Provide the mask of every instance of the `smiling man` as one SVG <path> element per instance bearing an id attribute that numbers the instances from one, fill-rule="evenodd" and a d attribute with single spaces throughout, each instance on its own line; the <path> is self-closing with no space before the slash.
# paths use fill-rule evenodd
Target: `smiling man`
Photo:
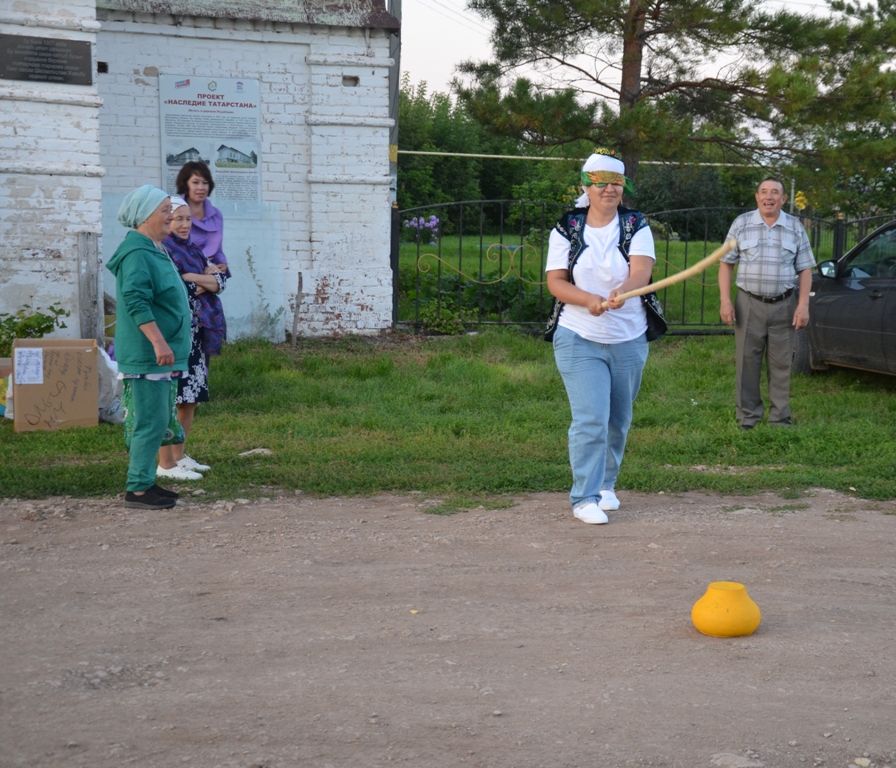
<path id="1" fill-rule="evenodd" d="M 728 236 L 736 239 L 737 247 L 722 258 L 719 269 L 720 315 L 723 322 L 734 326 L 736 349 L 736 418 L 741 429 L 752 429 L 764 416 L 764 405 L 760 390 L 761 368 L 765 357 L 768 371 L 769 424 L 784 426 L 792 424 L 789 396 L 794 331 L 808 325 L 811 277 L 815 262 L 807 234 L 798 219 L 782 211 L 786 198 L 783 183 L 775 177 L 766 177 L 760 182 L 755 195 L 757 209 L 738 216 L 731 225 Z M 733 303 L 731 297 L 732 277 L 736 267 L 737 292 Z"/>

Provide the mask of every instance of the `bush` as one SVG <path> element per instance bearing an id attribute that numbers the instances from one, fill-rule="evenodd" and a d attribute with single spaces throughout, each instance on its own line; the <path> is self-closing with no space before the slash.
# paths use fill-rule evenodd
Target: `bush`
<path id="1" fill-rule="evenodd" d="M 15 314 L 0 313 L 0 357 L 10 357 L 14 340 L 26 338 L 40 338 L 57 328 L 67 328 L 62 318 L 70 315 L 69 311 L 52 304 L 45 312 L 36 312 L 27 307 L 22 307 Z"/>
<path id="2" fill-rule="evenodd" d="M 421 305 L 419 313 L 419 318 L 422 329 L 428 333 L 442 335 L 458 335 L 465 332 L 467 324 L 476 321 L 476 313 L 472 310 L 458 308 L 451 300 L 445 300 L 439 302 L 431 300 Z"/>

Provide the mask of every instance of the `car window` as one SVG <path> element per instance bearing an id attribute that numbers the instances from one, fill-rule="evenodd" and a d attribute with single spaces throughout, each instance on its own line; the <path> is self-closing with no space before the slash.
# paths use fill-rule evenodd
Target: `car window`
<path id="1" fill-rule="evenodd" d="M 847 273 L 854 277 L 887 277 L 896 278 L 896 228 L 892 228 L 881 233 L 867 244 L 850 262 Z"/>

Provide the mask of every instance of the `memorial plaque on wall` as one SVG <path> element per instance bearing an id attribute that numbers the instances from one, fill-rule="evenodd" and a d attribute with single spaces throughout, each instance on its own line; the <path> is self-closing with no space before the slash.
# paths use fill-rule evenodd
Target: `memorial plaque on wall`
<path id="1" fill-rule="evenodd" d="M 92 85 L 92 66 L 91 43 L 87 41 L 0 34 L 0 78 L 13 80 L 46 82 L 79 85 Z"/>

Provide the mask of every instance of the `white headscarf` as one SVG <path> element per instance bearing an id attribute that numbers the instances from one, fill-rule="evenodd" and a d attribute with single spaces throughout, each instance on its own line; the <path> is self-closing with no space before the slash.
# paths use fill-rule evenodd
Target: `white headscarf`
<path id="1" fill-rule="evenodd" d="M 625 177 L 625 166 L 621 159 L 599 152 L 595 152 L 588 157 L 582 167 L 581 171 L 590 175 L 594 174 L 597 178 L 592 179 L 596 182 L 601 181 L 617 182 L 628 186 L 628 181 Z M 586 190 L 575 202 L 576 207 L 584 207 L 590 205 Z"/>

